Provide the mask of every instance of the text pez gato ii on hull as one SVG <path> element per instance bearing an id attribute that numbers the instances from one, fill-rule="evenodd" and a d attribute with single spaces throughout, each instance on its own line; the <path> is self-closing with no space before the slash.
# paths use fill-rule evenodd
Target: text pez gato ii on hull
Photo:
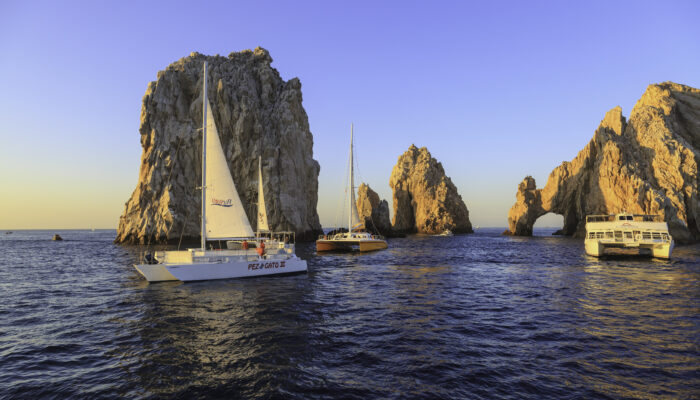
<path id="1" fill-rule="evenodd" d="M 661 220 L 660 216 L 622 213 L 614 215 L 590 215 L 586 217 L 586 228 L 585 249 L 587 254 L 593 256 L 604 256 L 606 249 L 635 249 L 641 251 L 650 251 L 653 257 L 670 259 L 674 246 L 674 240 L 668 232 L 667 223 Z"/>
<path id="2" fill-rule="evenodd" d="M 206 61 L 203 67 L 203 117 L 202 174 L 201 248 L 179 251 L 158 251 L 153 257 L 147 255 L 143 264 L 134 266 L 149 282 L 178 280 L 191 281 L 221 279 L 302 272 L 307 271 L 307 262 L 294 255 L 294 233 L 278 233 L 260 232 L 260 229 L 267 230 L 267 220 L 261 183 L 259 186 L 258 235 L 254 235 L 251 226 L 236 190 L 221 144 L 207 95 Z M 206 249 L 207 239 L 219 241 L 226 240 L 227 249 Z M 262 180 L 260 162 L 258 179 Z"/>

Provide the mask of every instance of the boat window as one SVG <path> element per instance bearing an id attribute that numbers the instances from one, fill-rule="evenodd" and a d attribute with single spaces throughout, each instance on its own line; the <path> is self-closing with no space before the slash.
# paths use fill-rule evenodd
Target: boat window
<path id="1" fill-rule="evenodd" d="M 625 219 L 624 216 L 620 216 L 619 215 L 618 220 L 624 220 Z"/>
<path id="2" fill-rule="evenodd" d="M 643 232 L 642 235 L 643 239 L 651 239 L 651 233 L 649 232 Z"/>
<path id="3" fill-rule="evenodd" d="M 653 238 L 654 239 L 658 240 L 661 239 L 661 234 L 657 232 L 653 232 L 652 234 Z"/>
<path id="4" fill-rule="evenodd" d="M 597 232 L 596 234 L 596 238 L 598 238 L 602 239 L 604 236 L 604 232 Z"/>
<path id="5" fill-rule="evenodd" d="M 633 237 L 632 232 L 628 231 L 625 231 L 624 234 L 625 238 L 628 239 L 632 239 Z"/>
<path id="6" fill-rule="evenodd" d="M 606 231 L 605 235 L 607 239 L 608 238 L 613 238 L 613 232 L 611 231 Z"/>

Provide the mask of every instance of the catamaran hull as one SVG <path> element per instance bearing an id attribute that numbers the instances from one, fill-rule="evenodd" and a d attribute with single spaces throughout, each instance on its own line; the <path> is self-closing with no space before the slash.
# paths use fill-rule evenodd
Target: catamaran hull
<path id="1" fill-rule="evenodd" d="M 177 264 L 155 264 L 135 265 L 136 270 L 150 282 L 169 281 L 177 280 L 185 282 L 193 281 L 225 279 L 306 272 L 308 267 L 306 261 L 298 258 L 292 258 L 283 260 L 270 260 L 264 259 L 252 261 L 240 261 L 221 263 Z"/>
<path id="2" fill-rule="evenodd" d="M 333 251 L 349 251 L 358 250 L 361 252 L 365 252 L 386 249 L 388 246 L 385 241 L 377 240 L 356 241 L 346 240 L 334 241 L 336 240 L 318 240 L 316 243 L 316 248 L 318 252 Z"/>
<path id="3" fill-rule="evenodd" d="M 641 244 L 637 243 L 624 245 L 612 243 L 605 243 L 595 240 L 585 240 L 585 250 L 588 255 L 596 257 L 601 257 L 606 255 L 606 249 L 639 249 L 637 250 L 647 249 L 651 251 L 651 255 L 656 258 L 670 259 L 674 246 L 674 242 L 672 241 L 658 244 Z"/>

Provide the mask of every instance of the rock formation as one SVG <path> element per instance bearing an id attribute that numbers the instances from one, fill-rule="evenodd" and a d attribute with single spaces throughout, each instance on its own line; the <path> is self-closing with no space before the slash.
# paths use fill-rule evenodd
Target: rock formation
<path id="1" fill-rule="evenodd" d="M 367 184 L 363 183 L 358 187 L 357 206 L 360 220 L 364 222 L 365 228 L 370 231 L 376 233 L 386 236 L 393 236 L 392 226 L 390 220 L 390 216 L 388 204 L 386 200 L 380 200 L 378 194 L 371 189 Z"/>
<path id="2" fill-rule="evenodd" d="M 451 179 L 446 176 L 441 163 L 434 159 L 425 146 L 419 149 L 413 144 L 407 151 L 400 156 L 392 172 L 389 184 L 393 191 L 394 214 L 393 227 L 396 232 L 411 233 L 416 232 L 434 234 L 450 229 L 455 233 L 473 233 L 468 210 Z"/>
<path id="3" fill-rule="evenodd" d="M 208 95 L 222 144 L 239 195 L 254 229 L 256 221 L 257 185 L 257 157 L 262 156 L 263 180 L 270 228 L 274 230 L 291 230 L 302 236 L 314 237 L 321 229 L 316 209 L 319 165 L 312 157 L 313 140 L 306 113 L 302 106 L 301 82 L 296 78 L 285 82 L 271 65 L 272 59 L 264 48 L 231 53 L 228 57 L 193 54 L 177 61 L 158 73 L 157 80 L 149 84 L 142 102 L 140 131 L 143 150 L 138 183 L 120 218 L 116 243 L 147 243 L 177 241 L 181 235 L 189 239 L 200 238 L 201 192 L 195 188 L 201 185 L 202 68 L 204 60 L 208 61 Z"/>
<path id="4" fill-rule="evenodd" d="M 517 200 L 509 212 L 509 230 L 515 235 L 531 235 L 533 225 L 537 218 L 549 212 L 564 215 L 564 234 L 582 237 L 585 233 L 585 216 L 591 214 L 610 214 L 624 211 L 638 213 L 662 215 L 669 226 L 671 234 L 678 243 L 700 241 L 700 202 L 698 164 L 700 160 L 700 90 L 674 83 L 651 84 L 634 107 L 627 122 L 620 107 L 613 108 L 605 116 L 592 139 L 571 162 L 564 162 L 552 171 L 544 188 L 537 189 L 533 178 L 528 176 L 518 187 Z"/>

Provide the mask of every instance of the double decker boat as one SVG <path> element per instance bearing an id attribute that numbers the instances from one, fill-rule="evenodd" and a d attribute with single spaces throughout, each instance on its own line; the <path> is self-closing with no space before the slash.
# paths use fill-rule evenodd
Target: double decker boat
<path id="1" fill-rule="evenodd" d="M 669 233 L 667 223 L 658 215 L 620 213 L 613 215 L 590 215 L 586 217 L 586 227 L 585 250 L 588 255 L 599 257 L 604 255 L 607 249 L 630 249 L 635 250 L 639 253 L 650 252 L 653 257 L 670 259 L 674 244 L 673 239 Z"/>

